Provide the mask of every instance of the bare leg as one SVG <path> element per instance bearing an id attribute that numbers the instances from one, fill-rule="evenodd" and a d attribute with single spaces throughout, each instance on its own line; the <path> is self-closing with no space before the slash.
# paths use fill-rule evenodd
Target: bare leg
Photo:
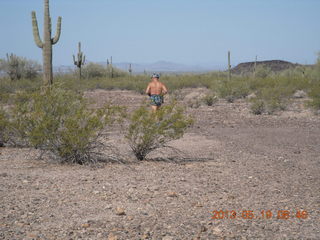
<path id="1" fill-rule="evenodd" d="M 153 112 L 156 112 L 158 109 L 158 107 L 153 105 L 151 107 Z"/>

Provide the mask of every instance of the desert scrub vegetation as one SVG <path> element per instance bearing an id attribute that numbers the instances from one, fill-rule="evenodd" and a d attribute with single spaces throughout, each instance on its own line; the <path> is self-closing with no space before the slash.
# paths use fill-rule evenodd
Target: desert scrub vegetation
<path id="1" fill-rule="evenodd" d="M 212 94 L 208 94 L 202 98 L 202 101 L 208 106 L 213 106 L 218 100 L 217 96 L 215 94 L 211 93 Z"/>
<path id="2" fill-rule="evenodd" d="M 256 75 L 233 75 L 229 81 L 227 72 L 212 72 L 200 74 L 191 73 L 179 74 L 162 74 L 161 79 L 166 85 L 172 93 L 183 88 L 193 88 L 204 87 L 208 89 L 215 95 L 225 99 L 229 102 L 233 102 L 238 99 L 244 99 L 253 92 L 257 97 L 256 101 L 252 101 L 252 113 L 259 104 L 259 109 L 266 113 L 270 114 L 285 109 L 290 100 L 293 93 L 298 90 L 303 90 L 311 100 L 307 106 L 317 109 L 319 105 L 319 98 L 317 92 L 320 73 L 319 60 L 315 66 L 298 66 L 293 69 L 288 69 L 278 73 L 270 72 L 270 69 L 260 66 L 256 70 Z M 107 66 L 91 63 L 84 66 L 82 79 L 79 79 L 78 72 L 61 73 L 55 75 L 55 82 L 60 83 L 67 89 L 83 92 L 82 91 L 98 89 L 113 90 L 113 89 L 130 90 L 143 94 L 146 86 L 150 80 L 150 76 L 145 74 L 137 75 L 131 75 L 114 67 L 111 74 L 111 66 Z M 10 95 L 17 91 L 26 90 L 31 92 L 40 87 L 41 81 L 39 77 L 32 79 L 28 79 L 22 78 L 16 81 L 11 81 L 9 77 L 1 77 L 0 82 L 1 86 L 0 91 L 0 101 L 10 100 Z M 203 103 L 210 105 L 211 100 L 209 96 Z M 194 105 L 197 107 L 200 103 Z"/>
<path id="3" fill-rule="evenodd" d="M 39 74 L 41 70 L 41 66 L 38 62 L 21 57 L 15 55 L 11 53 L 6 55 L 6 58 L 2 59 L 0 59 L 0 73 L 4 73 L 5 74 L 9 77 L 11 81 L 14 81 L 22 79 L 26 79 L 31 80 L 39 76 Z"/>
<path id="4" fill-rule="evenodd" d="M 149 153 L 158 148 L 167 147 L 167 143 L 171 141 L 182 137 L 186 129 L 192 125 L 193 121 L 190 117 L 185 115 L 183 108 L 179 106 L 174 102 L 160 108 L 157 112 L 151 112 L 149 107 L 143 105 L 134 111 L 131 116 L 128 131 L 125 137 L 128 141 L 131 148 L 134 154 L 138 160 L 144 160 Z"/>
<path id="5" fill-rule="evenodd" d="M 237 99 L 246 97 L 249 94 L 250 90 L 250 79 L 245 78 L 241 77 L 234 77 L 230 80 L 224 79 L 219 81 L 219 82 L 216 89 L 217 92 L 219 97 L 226 99 L 227 101 L 231 103 L 235 101 Z"/>
<path id="6" fill-rule="evenodd" d="M 0 109 L 0 147 L 3 147 L 6 142 L 7 142 L 8 138 L 8 136 L 9 122 L 7 113 L 1 108 Z"/>
<path id="7" fill-rule="evenodd" d="M 106 146 L 100 142 L 104 129 L 112 124 L 117 120 L 121 120 L 121 115 L 123 111 L 120 107 L 115 107 L 107 105 L 99 109 L 89 109 L 87 100 L 81 95 L 69 90 L 65 90 L 56 84 L 41 91 L 37 91 L 32 93 L 22 93 L 18 94 L 16 104 L 11 112 L 11 127 L 15 130 L 18 140 L 21 144 L 34 147 L 43 151 L 52 153 L 56 157 L 55 159 L 61 162 L 82 164 L 95 163 L 103 158 L 102 150 Z"/>

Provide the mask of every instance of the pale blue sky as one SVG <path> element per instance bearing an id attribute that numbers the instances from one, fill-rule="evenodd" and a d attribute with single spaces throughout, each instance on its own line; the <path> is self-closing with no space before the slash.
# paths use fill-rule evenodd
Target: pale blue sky
<path id="1" fill-rule="evenodd" d="M 186 64 L 207 66 L 224 65 L 227 59 L 227 50 L 231 51 L 233 65 L 239 62 L 252 61 L 258 54 L 258 60 L 281 59 L 306 64 L 315 63 L 317 53 L 320 49 L 320 0 L 156 0 L 50 0 L 53 31 L 55 35 L 57 17 L 62 15 L 62 34 L 60 40 L 54 47 L 54 65 L 72 65 L 72 54 L 76 53 L 78 40 L 82 42 L 84 52 L 88 60 L 97 62 L 104 61 L 112 55 L 115 62 L 149 63 L 162 60 Z M 43 0 L 0 0 L 0 27 L 1 31 L 0 46 L 0 57 L 3 58 L 8 51 L 32 59 L 41 61 L 42 54 L 33 41 L 31 22 L 31 11 L 35 10 L 37 14 L 41 37 L 43 22 Z"/>

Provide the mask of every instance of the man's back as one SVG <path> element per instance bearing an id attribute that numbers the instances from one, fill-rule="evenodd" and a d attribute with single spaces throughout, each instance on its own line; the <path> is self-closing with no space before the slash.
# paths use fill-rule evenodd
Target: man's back
<path id="1" fill-rule="evenodd" d="M 149 90 L 148 92 L 152 95 L 159 95 L 164 94 L 168 91 L 167 90 L 164 84 L 159 81 L 151 81 L 148 86 L 148 90 Z"/>

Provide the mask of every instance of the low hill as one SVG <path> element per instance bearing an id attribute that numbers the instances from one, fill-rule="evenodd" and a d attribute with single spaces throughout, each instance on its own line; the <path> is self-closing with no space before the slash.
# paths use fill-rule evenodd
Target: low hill
<path id="1" fill-rule="evenodd" d="M 298 66 L 304 66 L 299 64 L 294 64 L 290 62 L 281 60 L 269 60 L 267 61 L 257 61 L 257 67 L 260 66 L 262 66 L 268 68 L 272 71 L 275 72 L 279 72 L 288 69 L 294 68 Z M 243 74 L 252 73 L 254 69 L 254 66 L 255 62 L 244 62 L 246 63 L 241 63 L 239 64 L 235 67 L 231 69 L 231 72 L 234 74 Z"/>

